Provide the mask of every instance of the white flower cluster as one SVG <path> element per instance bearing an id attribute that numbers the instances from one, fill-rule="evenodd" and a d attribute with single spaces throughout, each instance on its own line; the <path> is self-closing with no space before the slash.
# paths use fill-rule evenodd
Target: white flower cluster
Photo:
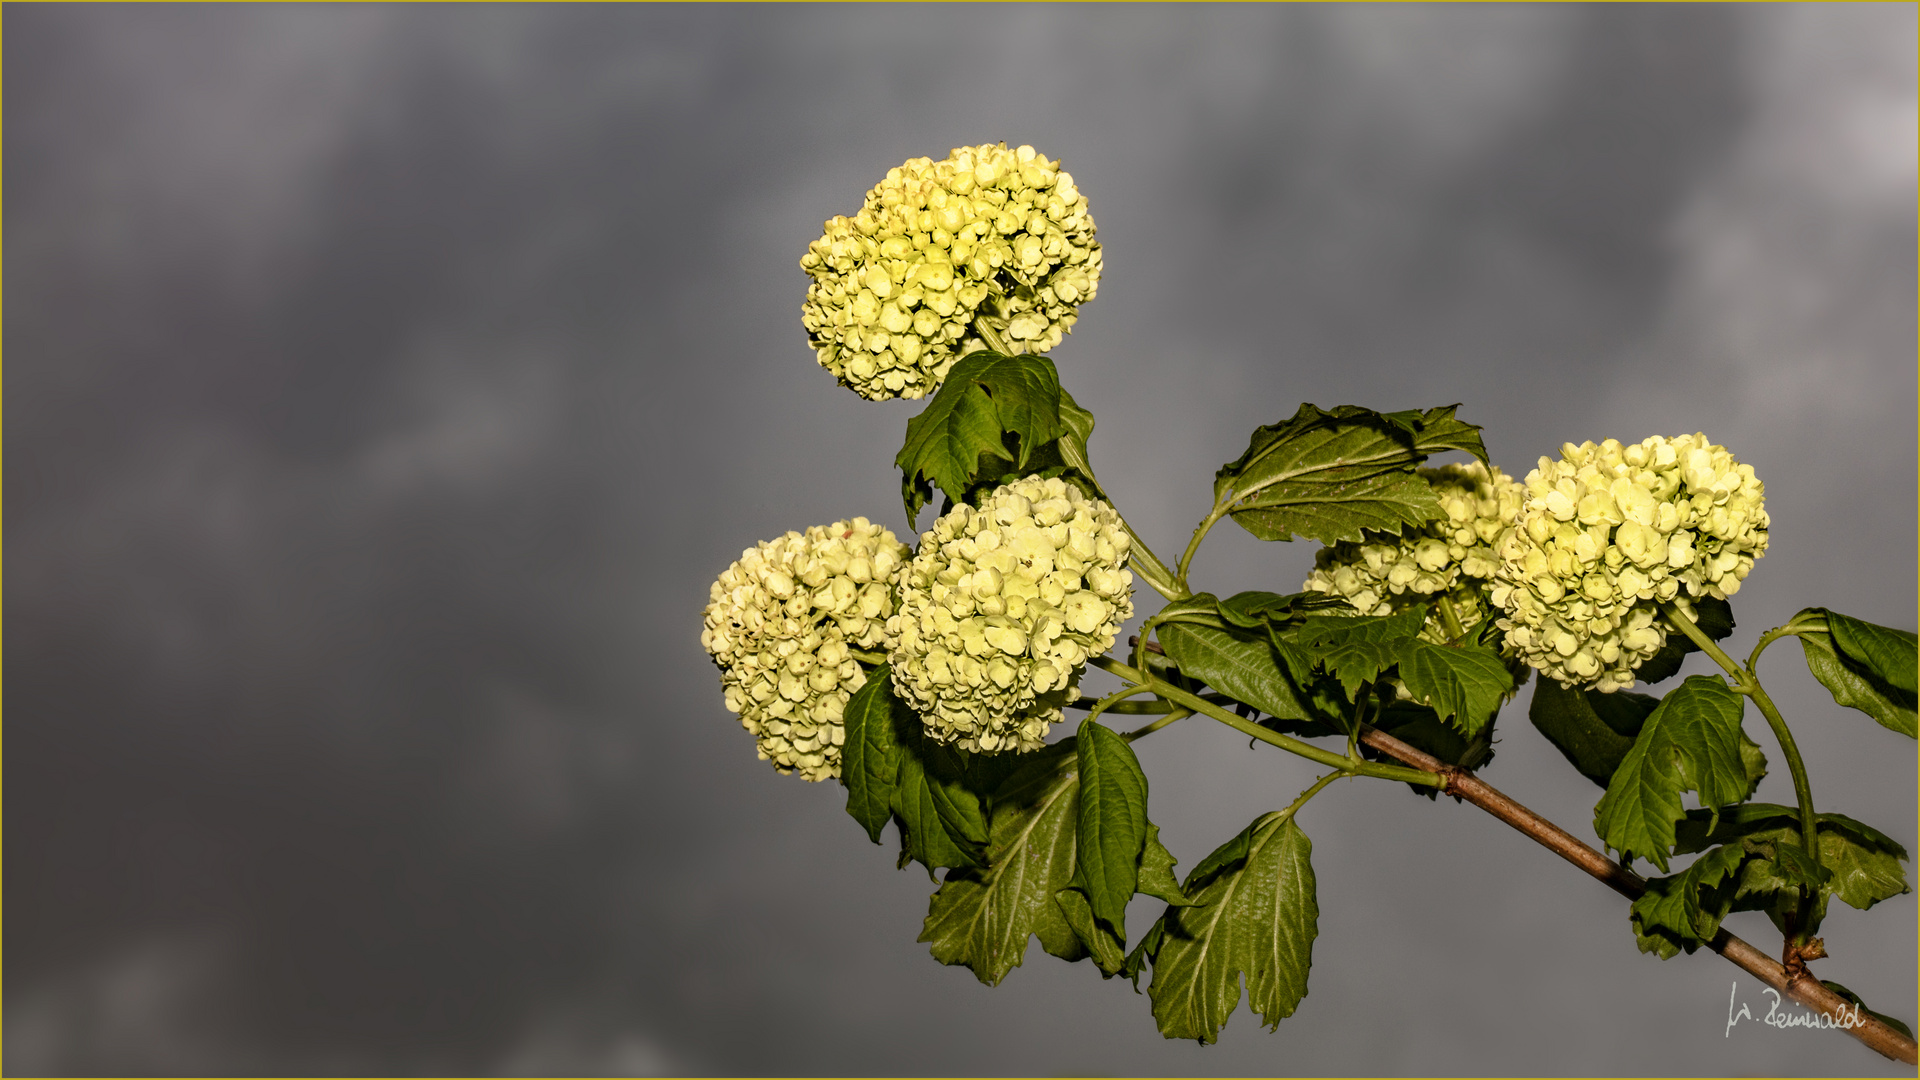
<path id="1" fill-rule="evenodd" d="M 1476 626 L 1487 613 L 1486 592 L 1499 565 L 1498 545 L 1520 511 L 1525 488 L 1498 470 L 1476 463 L 1420 469 L 1446 513 L 1446 518 L 1403 529 L 1401 536 L 1373 532 L 1363 542 L 1344 542 L 1321 549 L 1303 589 L 1342 596 L 1363 615 L 1387 615 L 1417 604 L 1435 604 L 1421 636 L 1438 644 L 1450 640 L 1436 601 L 1445 599 L 1463 630 Z"/>
<path id="2" fill-rule="evenodd" d="M 883 643 L 885 624 L 893 609 L 889 580 L 904 563 L 909 551 L 889 530 L 860 517 L 792 533 L 748 549 L 712 585 L 701 640 L 720 670 L 726 705 L 758 740 L 759 757 L 783 773 L 799 772 L 808 780 L 826 780 L 840 775 L 844 708 L 852 693 L 866 683 L 866 673 L 849 649 L 875 649 Z"/>
<path id="3" fill-rule="evenodd" d="M 1129 537 L 1115 509 L 1058 479 L 1023 478 L 998 488 L 977 507 L 958 505 L 922 536 L 918 553 L 901 573 L 898 610 L 886 626 L 894 689 L 923 717 L 929 737 L 972 751 L 1023 751 L 1037 748 L 1075 690 L 1087 659 L 1109 649 L 1121 624 L 1132 615 Z"/>
<path id="4" fill-rule="evenodd" d="M 1507 612 L 1499 622 L 1509 648 L 1564 685 L 1589 687 L 1606 692 L 1632 687 L 1635 669 L 1664 646 L 1668 627 L 1657 608 L 1669 600 L 1691 616 L 1690 600 L 1704 595 L 1722 599 L 1734 594 L 1768 544 L 1764 489 L 1751 466 L 1736 462 L 1726 449 L 1696 434 L 1671 438 L 1653 437 L 1627 447 L 1614 440 L 1563 446 L 1560 461 L 1544 458 L 1526 480 L 1526 499 L 1516 528 L 1506 536 L 1492 600 Z"/>
<path id="5" fill-rule="evenodd" d="M 1087 203 L 1068 174 L 1024 144 L 1011 152 L 1002 143 L 956 148 L 944 161 L 917 158 L 889 171 L 853 217 L 833 217 L 799 263 L 812 278 L 801 317 L 821 365 L 866 399 L 919 398 L 937 388 L 955 361 L 984 346 L 972 326 L 977 315 L 992 324 L 1014 352 L 1037 353 L 1051 349 L 1074 324 L 1078 305 L 1094 298 L 1102 261 Z"/>

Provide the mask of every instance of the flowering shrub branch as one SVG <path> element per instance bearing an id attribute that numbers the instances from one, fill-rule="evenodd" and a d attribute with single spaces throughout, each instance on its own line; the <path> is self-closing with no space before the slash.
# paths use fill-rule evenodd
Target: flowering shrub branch
<path id="1" fill-rule="evenodd" d="M 994 985 L 1023 962 L 1030 937 L 1046 952 L 1146 987 L 1163 1035 L 1212 1043 L 1241 998 L 1271 1027 L 1302 1007 L 1318 928 L 1316 878 L 1299 811 L 1338 777 L 1390 780 L 1476 804 L 1629 898 L 1628 925 L 1640 950 L 1664 959 L 1708 947 L 1891 1058 L 1915 1062 L 1912 1032 L 1807 967 L 1827 954 L 1817 934 L 1831 899 L 1863 910 L 1909 891 L 1899 842 L 1843 814 L 1816 811 L 1804 759 L 1756 670 L 1766 647 L 1792 636 L 1834 701 L 1909 739 L 1916 738 L 1916 635 L 1814 607 L 1762 635 L 1743 666 L 1720 646 L 1735 628 L 1730 601 L 1767 551 L 1769 518 L 1756 472 L 1702 434 L 1569 444 L 1517 481 L 1489 462 L 1478 428 L 1446 407 L 1390 413 L 1309 405 L 1252 433 L 1245 453 L 1216 472 L 1211 506 L 1171 569 L 1126 522 L 1095 476 L 1087 446 L 1094 427 L 1048 358 L 1095 294 L 1103 263 L 1086 197 L 1059 165 L 1029 148 L 984 144 L 891 169 L 854 216 L 832 218 L 800 263 L 810 278 L 802 321 L 820 364 L 863 398 L 929 398 L 896 457 L 909 522 L 941 496 L 939 514 L 913 547 L 860 517 L 750 547 L 714 584 L 701 639 L 720 670 L 723 700 L 777 771 L 844 785 L 848 812 L 877 844 L 893 823 L 903 865 L 918 861 L 939 881 L 921 937 L 936 957 Z M 1260 816 L 1180 877 L 1149 813 L 1149 783 L 1130 744 L 1197 715 L 1330 770 L 1290 805 Z M 1592 826 L 1605 855 L 1484 783 L 1500 712 L 1538 671 L 1528 719 L 1600 793 Z M 1189 571 L 1208 534 L 1227 519 L 1263 540 L 1318 540 L 1315 567 L 1297 591 L 1194 592 Z M 1794 807 L 1751 801 L 1768 763 L 1742 726 L 1749 699 L 1776 736 L 1795 787 Z M 1764 911 L 1783 936 L 1775 963 L 1721 925 L 1735 911 Z M 1132 609 L 1135 575 L 1165 598 L 1120 658 L 1110 654 Z M 1696 650 L 1725 674 L 1688 676 L 1658 698 L 1633 688 L 1668 681 Z M 1130 935 L 1125 910 L 1136 894 L 1165 902 L 1159 919 Z M 1094 699 L 1079 688 L 1089 665 L 1119 677 L 1121 688 Z M 1069 710 L 1085 711 L 1071 736 L 1047 741 Z M 1156 717 L 1128 732 L 1107 725 L 1124 714 Z M 1447 452 L 1468 462 L 1424 467 Z M 1663 876 L 1633 873 L 1638 858 Z"/>

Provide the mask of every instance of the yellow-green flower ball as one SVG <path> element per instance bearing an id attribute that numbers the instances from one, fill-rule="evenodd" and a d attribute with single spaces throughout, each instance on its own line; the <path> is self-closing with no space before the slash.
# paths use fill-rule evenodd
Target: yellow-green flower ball
<path id="1" fill-rule="evenodd" d="M 889 530 L 858 517 L 781 536 L 748 549 L 712 585 L 700 641 L 720 670 L 725 703 L 758 742 L 758 755 L 784 774 L 797 772 L 811 782 L 839 777 L 844 734 L 843 713 L 851 694 L 866 683 L 866 671 L 849 649 L 878 649 L 893 608 L 890 583 L 910 552 Z"/>
<path id="2" fill-rule="evenodd" d="M 1131 610 L 1130 538 L 1113 507 L 1058 479 L 1024 478 L 998 488 L 976 506 L 959 505 L 937 520 L 900 576 L 897 612 L 886 626 L 894 689 L 921 714 L 928 737 L 971 751 L 1023 751 L 1037 748 L 1072 696 L 1089 657 L 1106 653 Z"/>
<path id="3" fill-rule="evenodd" d="M 1627 447 L 1614 440 L 1563 446 L 1560 461 L 1544 458 L 1526 480 L 1526 498 L 1517 526 L 1504 540 L 1492 601 L 1506 611 L 1499 622 L 1509 648 L 1564 685 L 1610 692 L 1634 685 L 1634 670 L 1664 646 L 1669 628 L 1659 606 L 1670 601 L 1691 617 L 1693 598 L 1732 596 L 1767 547 L 1769 518 L 1764 506 L 1764 487 L 1750 466 L 1737 462 L 1726 449 L 1698 434 L 1651 438 Z"/>
<path id="4" fill-rule="evenodd" d="M 957 148 L 944 160 L 917 158 L 889 171 L 853 217 L 834 216 L 799 262 L 811 279 L 801 318 L 820 364 L 865 399 L 920 398 L 937 388 L 955 361 L 985 346 L 974 325 L 977 318 L 991 325 L 1012 353 L 1042 353 L 1056 345 L 1076 321 L 1078 306 L 1094 297 L 1102 259 L 1086 201 L 1070 175 L 1029 146 L 983 145 Z"/>
<path id="5" fill-rule="evenodd" d="M 1343 542 L 1321 549 L 1303 589 L 1342 596 L 1363 615 L 1388 615 L 1417 604 L 1434 605 L 1421 634 L 1427 640 L 1443 644 L 1481 622 L 1488 610 L 1486 594 L 1499 564 L 1496 547 L 1519 513 L 1525 489 L 1498 469 L 1475 463 L 1420 469 L 1447 515 L 1419 526 L 1404 528 L 1401 536 L 1371 532 L 1360 542 Z M 1441 606 L 1443 600 L 1460 628 L 1449 631 Z"/>

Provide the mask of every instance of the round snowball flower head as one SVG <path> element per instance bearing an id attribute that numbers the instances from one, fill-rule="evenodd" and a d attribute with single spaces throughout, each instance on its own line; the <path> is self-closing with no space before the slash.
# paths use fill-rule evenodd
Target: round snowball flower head
<path id="1" fill-rule="evenodd" d="M 1517 525 L 1504 539 L 1492 600 L 1506 612 L 1498 622 L 1512 651 L 1564 685 L 1610 692 L 1634 685 L 1634 670 L 1664 646 L 1669 628 L 1659 606 L 1669 601 L 1691 618 L 1691 601 L 1703 596 L 1725 599 L 1735 593 L 1767 546 L 1769 518 L 1764 507 L 1764 487 L 1752 470 L 1701 434 L 1651 438 L 1627 447 L 1616 441 L 1563 445 L 1560 461 L 1544 458 L 1526 480 L 1526 497 Z"/>
<path id="2" fill-rule="evenodd" d="M 1035 750 L 1074 694 L 1088 658 L 1106 652 L 1132 610 L 1128 536 L 1115 509 L 1059 479 L 1026 478 L 1001 486 L 975 506 L 957 505 L 922 536 L 918 554 L 900 572 L 898 609 L 886 626 L 894 689 L 921 714 L 930 738 L 975 752 Z"/>
<path id="3" fill-rule="evenodd" d="M 883 643 L 886 620 L 893 612 L 889 582 L 910 552 L 889 530 L 858 517 L 781 536 L 748 549 L 712 585 L 700 641 L 721 671 L 725 705 L 758 740 L 758 756 L 783 773 L 797 773 L 814 782 L 839 776 L 844 737 L 843 712 L 850 695 L 866 683 L 866 672 L 850 649 L 876 649 Z"/>
<path id="4" fill-rule="evenodd" d="M 1488 614 L 1486 595 L 1499 565 L 1498 545 L 1519 514 L 1525 488 L 1496 468 L 1476 463 L 1419 469 L 1447 515 L 1416 527 L 1406 527 L 1400 536 L 1369 532 L 1365 540 L 1322 547 L 1303 589 L 1342 596 L 1363 615 L 1387 615 L 1417 604 L 1434 604 L 1421 636 L 1442 644 L 1458 635 L 1447 630 L 1440 602 L 1450 608 L 1461 630 L 1470 630 Z"/>
<path id="5" fill-rule="evenodd" d="M 820 364 L 867 399 L 919 398 L 936 389 L 956 360 L 985 347 L 974 321 L 986 321 L 1014 353 L 1041 353 L 1057 345 L 1076 320 L 1077 307 L 1094 297 L 1102 263 L 1086 201 L 1069 174 L 1028 146 L 983 145 L 955 148 L 946 159 L 916 158 L 888 171 L 855 215 L 833 217 L 799 262 L 811 279 L 801 318 Z"/>

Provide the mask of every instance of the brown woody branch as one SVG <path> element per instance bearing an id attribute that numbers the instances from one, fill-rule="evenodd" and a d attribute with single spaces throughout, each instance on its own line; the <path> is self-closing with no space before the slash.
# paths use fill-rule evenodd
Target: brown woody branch
<path id="1" fill-rule="evenodd" d="M 1361 741 L 1373 749 L 1415 768 L 1439 772 L 1447 777 L 1446 793 L 1472 803 L 1552 851 L 1631 900 L 1640 897 L 1647 889 L 1643 879 L 1460 767 L 1447 764 L 1370 725 L 1363 725 Z M 1826 987 L 1805 968 L 1806 953 L 1791 956 L 1794 972 L 1722 927 L 1707 946 L 1782 995 L 1823 1016 L 1883 1056 L 1911 1065 L 1916 1063 L 1916 1041 L 1866 1013 Z"/>

